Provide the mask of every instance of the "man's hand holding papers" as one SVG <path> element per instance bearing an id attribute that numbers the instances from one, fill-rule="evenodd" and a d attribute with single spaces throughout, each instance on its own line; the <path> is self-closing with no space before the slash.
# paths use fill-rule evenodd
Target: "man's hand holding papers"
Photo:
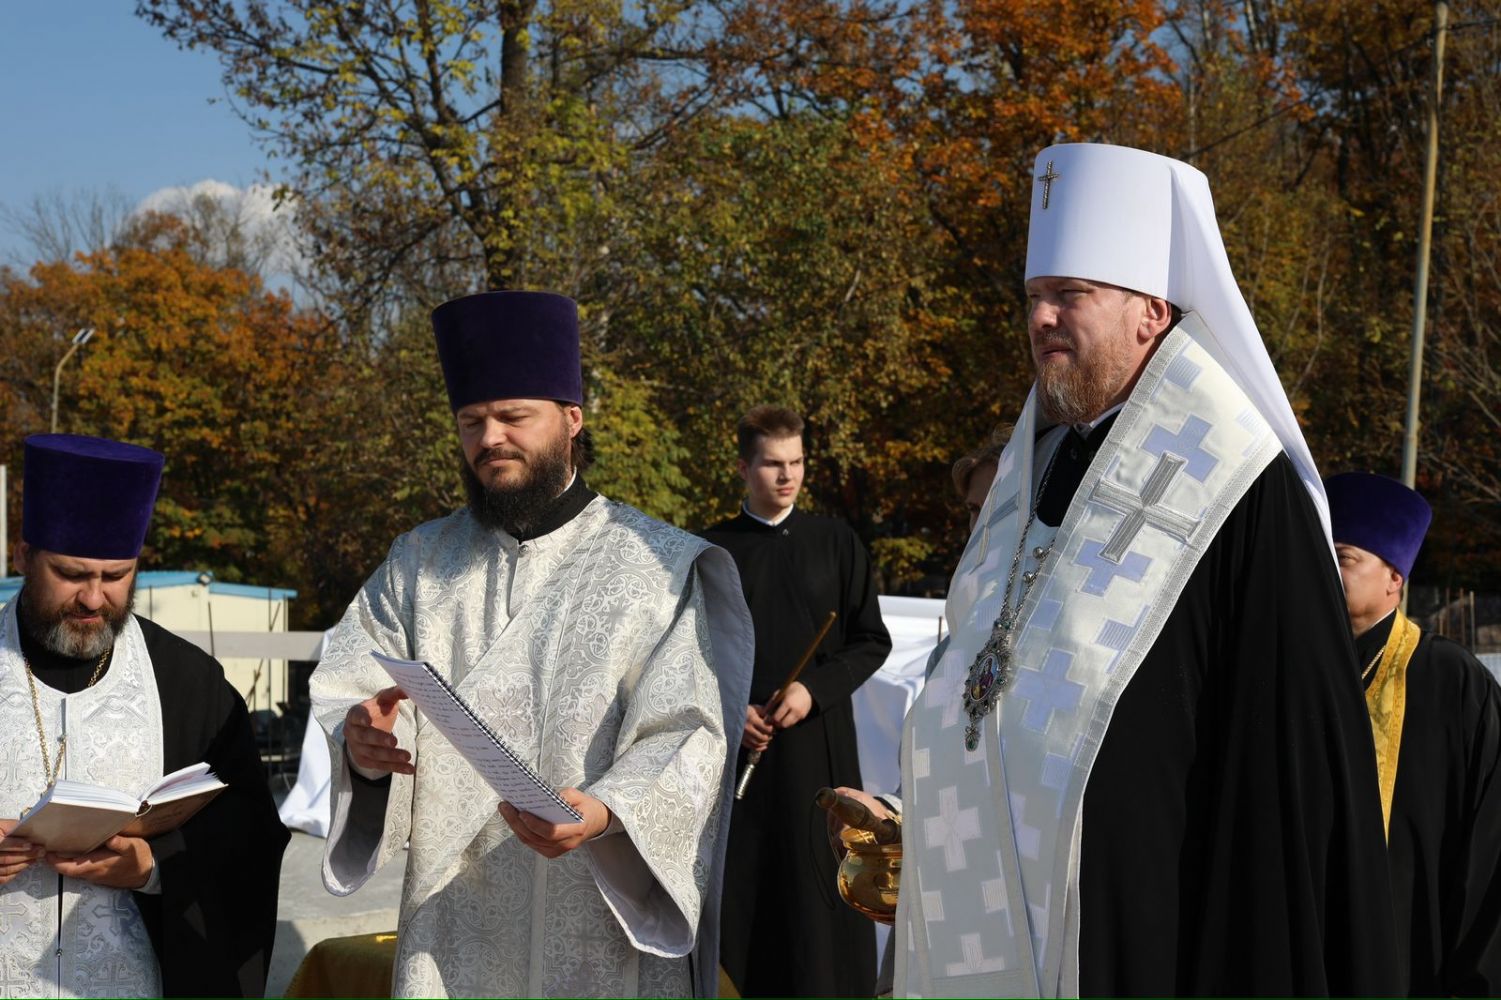
<path id="1" fill-rule="evenodd" d="M 612 821 L 612 813 L 602 802 L 574 788 L 559 789 L 559 796 L 584 818 L 582 822 L 561 824 L 549 822 L 531 813 L 518 810 L 509 803 L 502 801 L 499 806 L 500 813 L 520 841 L 543 856 L 552 859 L 563 855 L 607 831 Z"/>
<path id="2" fill-rule="evenodd" d="M 344 737 L 350 761 L 368 777 L 395 772 L 410 775 L 416 774 L 410 752 L 400 748 L 393 732 L 398 713 L 398 703 L 408 697 L 398 685 L 380 690 L 374 697 L 351 707 L 346 715 Z"/>

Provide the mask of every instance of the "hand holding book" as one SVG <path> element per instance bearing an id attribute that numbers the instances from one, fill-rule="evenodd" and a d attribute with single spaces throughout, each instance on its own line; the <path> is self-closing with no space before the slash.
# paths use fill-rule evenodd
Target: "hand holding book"
<path id="1" fill-rule="evenodd" d="M 143 838 L 116 834 L 92 851 L 79 855 L 48 852 L 45 856 L 46 863 L 61 875 L 84 880 L 102 886 L 134 890 L 140 889 L 148 883 L 155 862 L 150 844 Z"/>
<path id="2" fill-rule="evenodd" d="M 582 822 L 551 823 L 530 813 L 520 811 L 504 800 L 499 807 L 501 815 L 521 842 L 546 858 L 554 859 L 603 834 L 609 829 L 613 815 L 604 803 L 574 788 L 559 789 L 559 795 L 565 803 L 582 817 Z"/>
<path id="3" fill-rule="evenodd" d="M 26 870 L 29 866 L 42 858 L 45 849 L 19 838 L 10 837 L 10 833 L 19 821 L 13 820 L 0 820 L 0 886 L 5 885 Z"/>
<path id="4" fill-rule="evenodd" d="M 88 854 L 118 834 L 136 838 L 151 838 L 179 827 L 226 787 L 211 771 L 207 763 L 199 763 L 167 775 L 138 797 L 116 789 L 63 779 L 50 786 L 10 833 L 10 837 L 45 847 L 50 854 Z"/>
<path id="5" fill-rule="evenodd" d="M 13 880 L 34 864 L 44 863 L 60 874 L 115 888 L 139 889 L 148 883 L 155 863 L 150 845 L 143 838 L 114 835 L 93 851 L 80 855 L 47 852 L 44 847 L 10 835 L 18 820 L 0 820 L 0 887 Z"/>

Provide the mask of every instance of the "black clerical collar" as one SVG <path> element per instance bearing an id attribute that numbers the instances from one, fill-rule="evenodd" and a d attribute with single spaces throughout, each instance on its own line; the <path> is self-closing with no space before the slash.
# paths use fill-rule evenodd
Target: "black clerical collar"
<path id="1" fill-rule="evenodd" d="M 28 628 L 18 621 L 18 630 L 22 653 L 38 682 L 66 694 L 72 694 L 84 689 L 98 665 L 98 657 L 79 659 L 54 653 L 32 637 Z"/>
<path id="2" fill-rule="evenodd" d="M 581 473 L 576 473 L 570 486 L 544 509 L 531 524 L 522 530 L 509 532 L 521 543 L 550 534 L 562 527 L 578 515 L 598 495 L 588 488 Z"/>
<path id="3" fill-rule="evenodd" d="M 1084 435 L 1076 424 L 1068 428 L 1050 460 L 1051 470 L 1048 474 L 1045 490 L 1038 500 L 1037 519 L 1052 528 L 1061 524 L 1076 491 L 1096 453 L 1106 440 L 1119 412 L 1118 408 L 1102 418 Z"/>

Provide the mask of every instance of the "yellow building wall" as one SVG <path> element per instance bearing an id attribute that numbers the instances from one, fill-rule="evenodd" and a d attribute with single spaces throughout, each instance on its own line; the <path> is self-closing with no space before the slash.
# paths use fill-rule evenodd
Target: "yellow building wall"
<path id="1" fill-rule="evenodd" d="M 287 600 L 212 593 L 210 586 L 191 585 L 154 588 L 139 586 L 136 593 L 135 612 L 171 631 L 266 632 L 288 632 Z M 287 701 L 287 662 L 283 660 L 262 660 L 220 657 L 227 679 L 243 696 L 250 710 L 270 709 L 280 714 L 279 703 Z"/>

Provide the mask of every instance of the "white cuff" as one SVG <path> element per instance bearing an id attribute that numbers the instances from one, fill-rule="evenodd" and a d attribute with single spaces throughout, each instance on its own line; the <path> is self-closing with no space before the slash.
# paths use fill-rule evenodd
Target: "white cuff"
<path id="1" fill-rule="evenodd" d="M 140 893 L 152 895 L 161 895 L 160 868 L 152 857 L 152 866 L 146 882 L 143 886 L 133 891 Z"/>

